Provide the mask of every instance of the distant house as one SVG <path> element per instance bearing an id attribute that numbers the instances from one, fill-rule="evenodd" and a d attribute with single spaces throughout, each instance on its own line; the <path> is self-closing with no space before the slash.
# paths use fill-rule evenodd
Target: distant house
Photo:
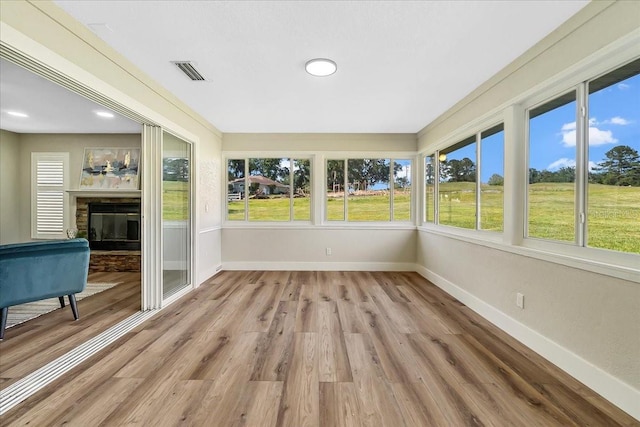
<path id="1" fill-rule="evenodd" d="M 266 195 L 287 194 L 289 193 L 289 186 L 259 175 L 258 175 L 248 177 L 250 188 L 250 194 L 262 194 Z M 230 192 L 239 193 L 245 193 L 245 178 L 239 178 L 229 183 L 230 187 Z"/>

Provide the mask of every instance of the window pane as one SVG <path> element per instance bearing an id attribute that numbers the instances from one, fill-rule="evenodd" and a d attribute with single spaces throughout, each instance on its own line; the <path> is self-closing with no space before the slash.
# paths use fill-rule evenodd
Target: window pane
<path id="1" fill-rule="evenodd" d="M 294 177 L 293 181 L 294 189 L 294 197 L 293 202 L 294 220 L 310 221 L 311 217 L 311 163 L 309 159 L 298 159 L 294 161 Z"/>
<path id="2" fill-rule="evenodd" d="M 394 221 L 411 221 L 411 160 L 406 159 L 404 160 L 394 160 L 394 191 L 393 214 Z"/>
<path id="3" fill-rule="evenodd" d="M 344 205 L 345 201 L 344 194 L 344 160 L 327 160 L 327 209 L 326 213 L 328 221 L 344 221 Z"/>
<path id="4" fill-rule="evenodd" d="M 425 198 L 424 221 L 433 223 L 435 220 L 434 189 L 435 191 L 435 174 L 436 168 L 435 157 L 433 154 L 425 157 Z"/>
<path id="5" fill-rule="evenodd" d="M 290 221 L 289 170 L 290 163 L 288 159 L 276 158 L 255 158 L 249 160 L 249 188 L 248 192 L 249 202 L 249 214 L 248 216 L 250 221 Z"/>
<path id="6" fill-rule="evenodd" d="M 589 169 L 587 233 L 587 246 L 636 253 L 640 253 L 640 124 L 640 59 L 590 83 L 589 106 Z"/>
<path id="7" fill-rule="evenodd" d="M 228 159 L 228 179 L 227 202 L 227 220 L 245 220 L 245 203 L 244 199 L 245 193 L 245 159 Z"/>
<path id="8" fill-rule="evenodd" d="M 570 92 L 530 111 L 529 117 L 529 173 L 528 196 L 528 236 L 563 241 L 575 241 L 575 230 L 574 226 L 575 208 L 576 120 L 576 92 Z"/>
<path id="9" fill-rule="evenodd" d="M 481 133 L 481 183 L 480 206 L 480 229 L 486 230 L 499 231 L 503 231 L 504 177 L 504 126 L 502 124 Z"/>
<path id="10" fill-rule="evenodd" d="M 390 198 L 389 191 L 390 159 L 349 159 L 347 164 L 348 170 L 349 193 L 348 206 L 348 221 L 390 221 Z"/>
<path id="11" fill-rule="evenodd" d="M 476 145 L 474 136 L 440 152 L 440 181 L 438 193 L 439 201 L 439 223 L 441 224 L 473 229 L 476 227 Z"/>

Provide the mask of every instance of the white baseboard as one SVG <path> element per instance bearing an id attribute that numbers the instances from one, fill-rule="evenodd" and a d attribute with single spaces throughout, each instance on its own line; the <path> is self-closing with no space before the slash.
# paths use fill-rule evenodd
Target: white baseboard
<path id="1" fill-rule="evenodd" d="M 244 261 L 242 262 L 223 262 L 222 266 L 224 270 L 242 270 L 297 271 L 416 271 L 416 264 L 412 263 L 369 262 L 248 262 Z"/>
<path id="2" fill-rule="evenodd" d="M 197 285 L 198 286 L 199 286 L 206 281 L 216 275 L 222 271 L 222 266 L 220 265 L 215 266 L 214 264 L 214 266 L 207 269 L 203 272 L 200 273 L 198 278 Z"/>
<path id="3" fill-rule="evenodd" d="M 587 361 L 581 357 L 521 323 L 480 299 L 437 274 L 417 264 L 415 271 L 463 303 L 486 319 L 572 376 L 586 385 L 612 403 L 635 418 L 640 420 L 640 391 L 634 388 Z"/>

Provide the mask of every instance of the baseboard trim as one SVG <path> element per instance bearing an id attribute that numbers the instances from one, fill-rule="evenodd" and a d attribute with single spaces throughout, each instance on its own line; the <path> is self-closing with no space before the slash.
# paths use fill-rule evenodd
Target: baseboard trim
<path id="1" fill-rule="evenodd" d="M 636 419 L 640 420 L 640 392 L 627 384 L 527 326 L 521 323 L 439 275 L 420 265 L 416 265 L 416 272 L 463 303 L 489 321 L 569 374 Z"/>
<path id="2" fill-rule="evenodd" d="M 279 271 L 416 271 L 416 264 L 411 263 L 373 262 L 223 262 L 222 267 L 223 270 L 256 270 Z"/>

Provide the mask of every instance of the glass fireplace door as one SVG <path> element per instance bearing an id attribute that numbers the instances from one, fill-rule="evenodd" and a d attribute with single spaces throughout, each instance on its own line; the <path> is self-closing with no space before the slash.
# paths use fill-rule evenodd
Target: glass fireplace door
<path id="1" fill-rule="evenodd" d="M 191 284 L 191 162 L 191 144 L 167 132 L 163 132 L 162 177 L 162 186 L 163 268 L 163 298 L 166 299 L 181 289 Z"/>

